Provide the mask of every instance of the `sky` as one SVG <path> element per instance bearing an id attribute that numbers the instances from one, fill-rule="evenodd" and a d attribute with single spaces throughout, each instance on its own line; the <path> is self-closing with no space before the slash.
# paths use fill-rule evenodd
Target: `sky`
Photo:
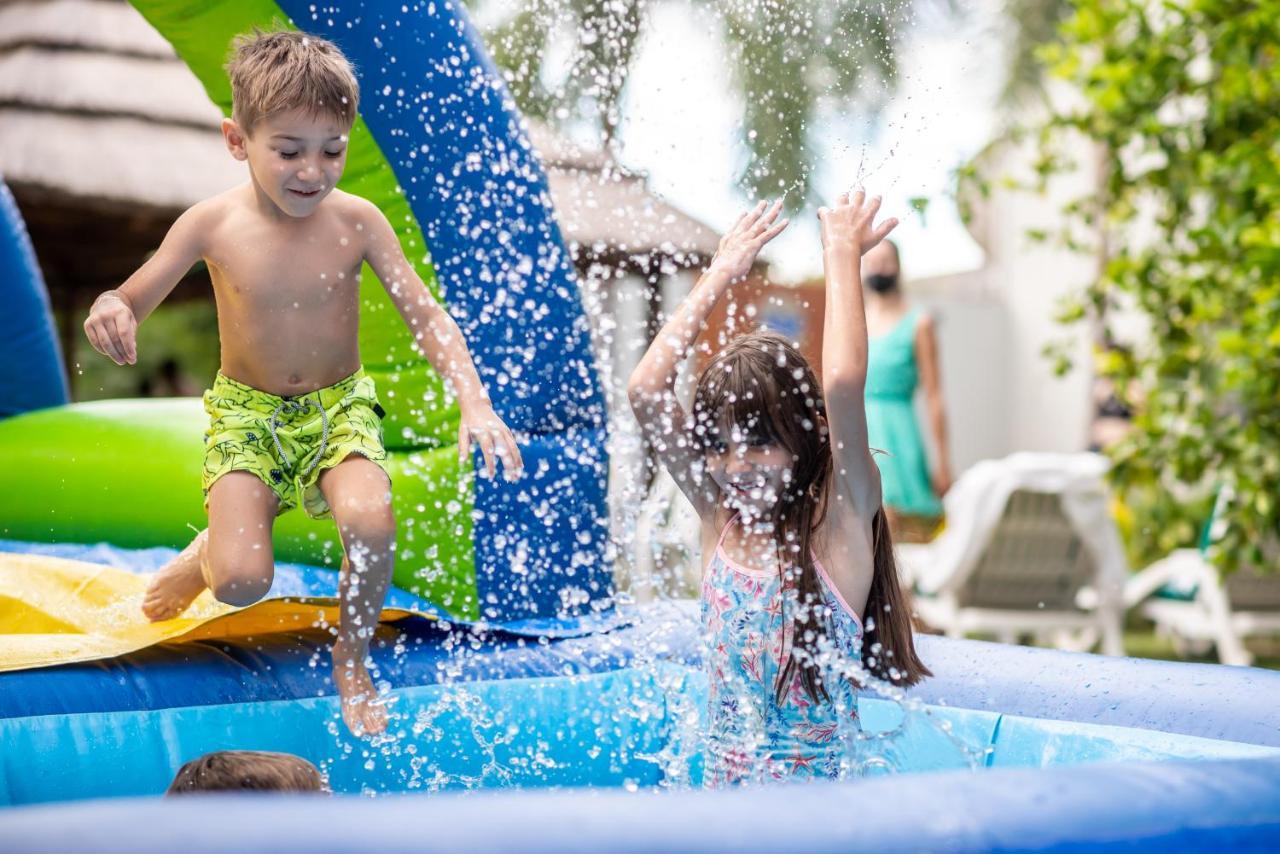
<path id="1" fill-rule="evenodd" d="M 903 220 L 895 236 L 903 250 L 905 275 L 916 278 L 975 269 L 982 265 L 982 252 L 965 230 L 949 197 L 952 171 L 991 140 L 996 121 L 996 100 L 1005 66 L 993 34 L 998 10 L 995 0 L 959 0 L 964 13 L 957 21 L 935 11 L 918 15 L 899 58 L 900 79 L 877 120 L 835 109 L 819 117 L 815 127 L 814 155 L 820 158 L 816 182 L 821 198 L 833 198 L 861 178 L 868 191 L 884 195 L 884 211 Z M 709 11 L 673 3 L 652 6 L 644 40 L 625 92 L 621 156 L 625 165 L 648 173 L 650 187 L 678 207 L 723 232 L 751 201 L 736 188 L 736 178 L 745 154 L 738 125 L 742 111 L 733 96 L 728 63 L 718 49 L 718 22 Z M 816 218 L 810 213 L 791 225 L 765 252 L 775 281 L 797 281 L 821 274 L 821 257 Z M 930 201 L 923 218 L 910 209 L 908 199 L 925 196 Z"/>

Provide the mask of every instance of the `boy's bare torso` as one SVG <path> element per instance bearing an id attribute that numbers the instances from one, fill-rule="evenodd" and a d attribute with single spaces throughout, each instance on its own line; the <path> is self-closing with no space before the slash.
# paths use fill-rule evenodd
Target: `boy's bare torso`
<path id="1" fill-rule="evenodd" d="M 366 248 L 366 233 L 355 198 L 336 190 L 309 216 L 301 218 L 267 216 L 258 208 L 251 185 L 243 185 L 206 201 L 201 221 L 208 224 L 202 253 L 212 280 L 217 307 L 221 354 L 221 371 L 234 380 L 280 396 L 297 395 L 328 386 L 354 373 L 360 366 L 358 347 L 360 271 Z"/>

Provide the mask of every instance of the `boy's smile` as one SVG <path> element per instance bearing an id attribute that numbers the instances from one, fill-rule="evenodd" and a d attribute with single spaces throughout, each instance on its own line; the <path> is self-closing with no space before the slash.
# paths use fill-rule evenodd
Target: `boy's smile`
<path id="1" fill-rule="evenodd" d="M 249 137 L 231 120 L 224 120 L 223 128 L 228 147 L 235 158 L 248 161 L 253 184 L 260 201 L 276 212 L 295 218 L 308 217 L 335 187 L 345 168 L 348 132 L 336 117 L 313 114 L 306 110 L 296 109 L 259 119 Z"/>

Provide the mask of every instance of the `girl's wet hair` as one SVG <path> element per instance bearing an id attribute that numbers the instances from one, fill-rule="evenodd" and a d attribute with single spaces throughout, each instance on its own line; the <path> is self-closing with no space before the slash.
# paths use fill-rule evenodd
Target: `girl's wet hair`
<path id="1" fill-rule="evenodd" d="M 791 476 L 776 506 L 775 527 L 784 592 L 794 593 L 802 606 L 791 617 L 792 648 L 775 687 L 780 701 L 799 666 L 804 689 L 816 701 L 827 697 L 817 665 L 823 632 L 809 630 L 810 605 L 823 601 L 822 584 L 814 564 L 812 537 L 824 520 L 834 471 L 822 391 L 813 369 L 797 348 L 781 335 L 771 332 L 753 332 L 734 339 L 717 355 L 700 376 L 695 390 L 692 413 L 695 435 L 706 453 L 721 449 L 727 441 L 724 430 L 740 430 L 739 441 L 777 443 L 792 454 Z M 916 655 L 911 630 L 911 607 L 898 579 L 890 533 L 882 507 L 872 520 L 874 576 L 866 606 L 862 664 L 875 676 L 898 685 L 910 685 L 931 674 Z"/>
<path id="2" fill-rule="evenodd" d="M 706 452 L 729 440 L 726 430 L 739 430 L 743 441 L 783 442 L 776 418 L 781 406 L 780 395 L 788 394 L 776 382 L 770 361 L 780 358 L 767 351 L 769 346 L 780 346 L 795 351 L 782 337 L 772 333 L 756 333 L 737 338 L 721 352 L 702 374 L 696 389 L 693 409 L 695 435 Z M 780 357 L 790 363 L 790 354 L 782 350 Z M 801 383 L 792 381 L 798 388 Z"/>

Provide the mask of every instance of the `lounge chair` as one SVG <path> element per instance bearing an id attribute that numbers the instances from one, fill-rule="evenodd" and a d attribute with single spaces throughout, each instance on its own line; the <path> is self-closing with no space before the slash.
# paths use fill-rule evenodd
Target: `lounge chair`
<path id="1" fill-rule="evenodd" d="M 1221 664 L 1247 666 L 1253 662 L 1253 654 L 1245 647 L 1245 639 L 1251 636 L 1280 634 L 1280 553 L 1280 545 L 1274 539 L 1263 544 L 1263 564 L 1273 570 L 1268 574 L 1259 571 L 1259 567 L 1247 565 L 1223 579 L 1201 549 L 1179 549 L 1133 576 L 1124 587 L 1125 607 L 1137 607 L 1155 623 L 1157 634 L 1170 638 L 1180 653 L 1199 652 L 1215 647 Z M 1230 499 L 1225 491 L 1220 497 L 1206 540 L 1206 547 L 1220 536 L 1219 521 L 1221 502 Z"/>
<path id="2" fill-rule="evenodd" d="M 1123 655 L 1122 590 L 1127 571 L 1122 543 L 1109 510 L 1109 492 L 1103 478 L 1109 464 L 1101 455 L 1019 453 L 1004 459 L 979 463 L 966 471 L 945 498 L 946 528 L 932 544 L 898 546 L 897 553 L 904 575 L 914 583 L 916 615 L 949 636 L 960 637 L 970 633 L 990 633 L 1009 643 L 1028 635 L 1063 648 L 1088 649 L 1100 641 L 1104 654 Z"/>

